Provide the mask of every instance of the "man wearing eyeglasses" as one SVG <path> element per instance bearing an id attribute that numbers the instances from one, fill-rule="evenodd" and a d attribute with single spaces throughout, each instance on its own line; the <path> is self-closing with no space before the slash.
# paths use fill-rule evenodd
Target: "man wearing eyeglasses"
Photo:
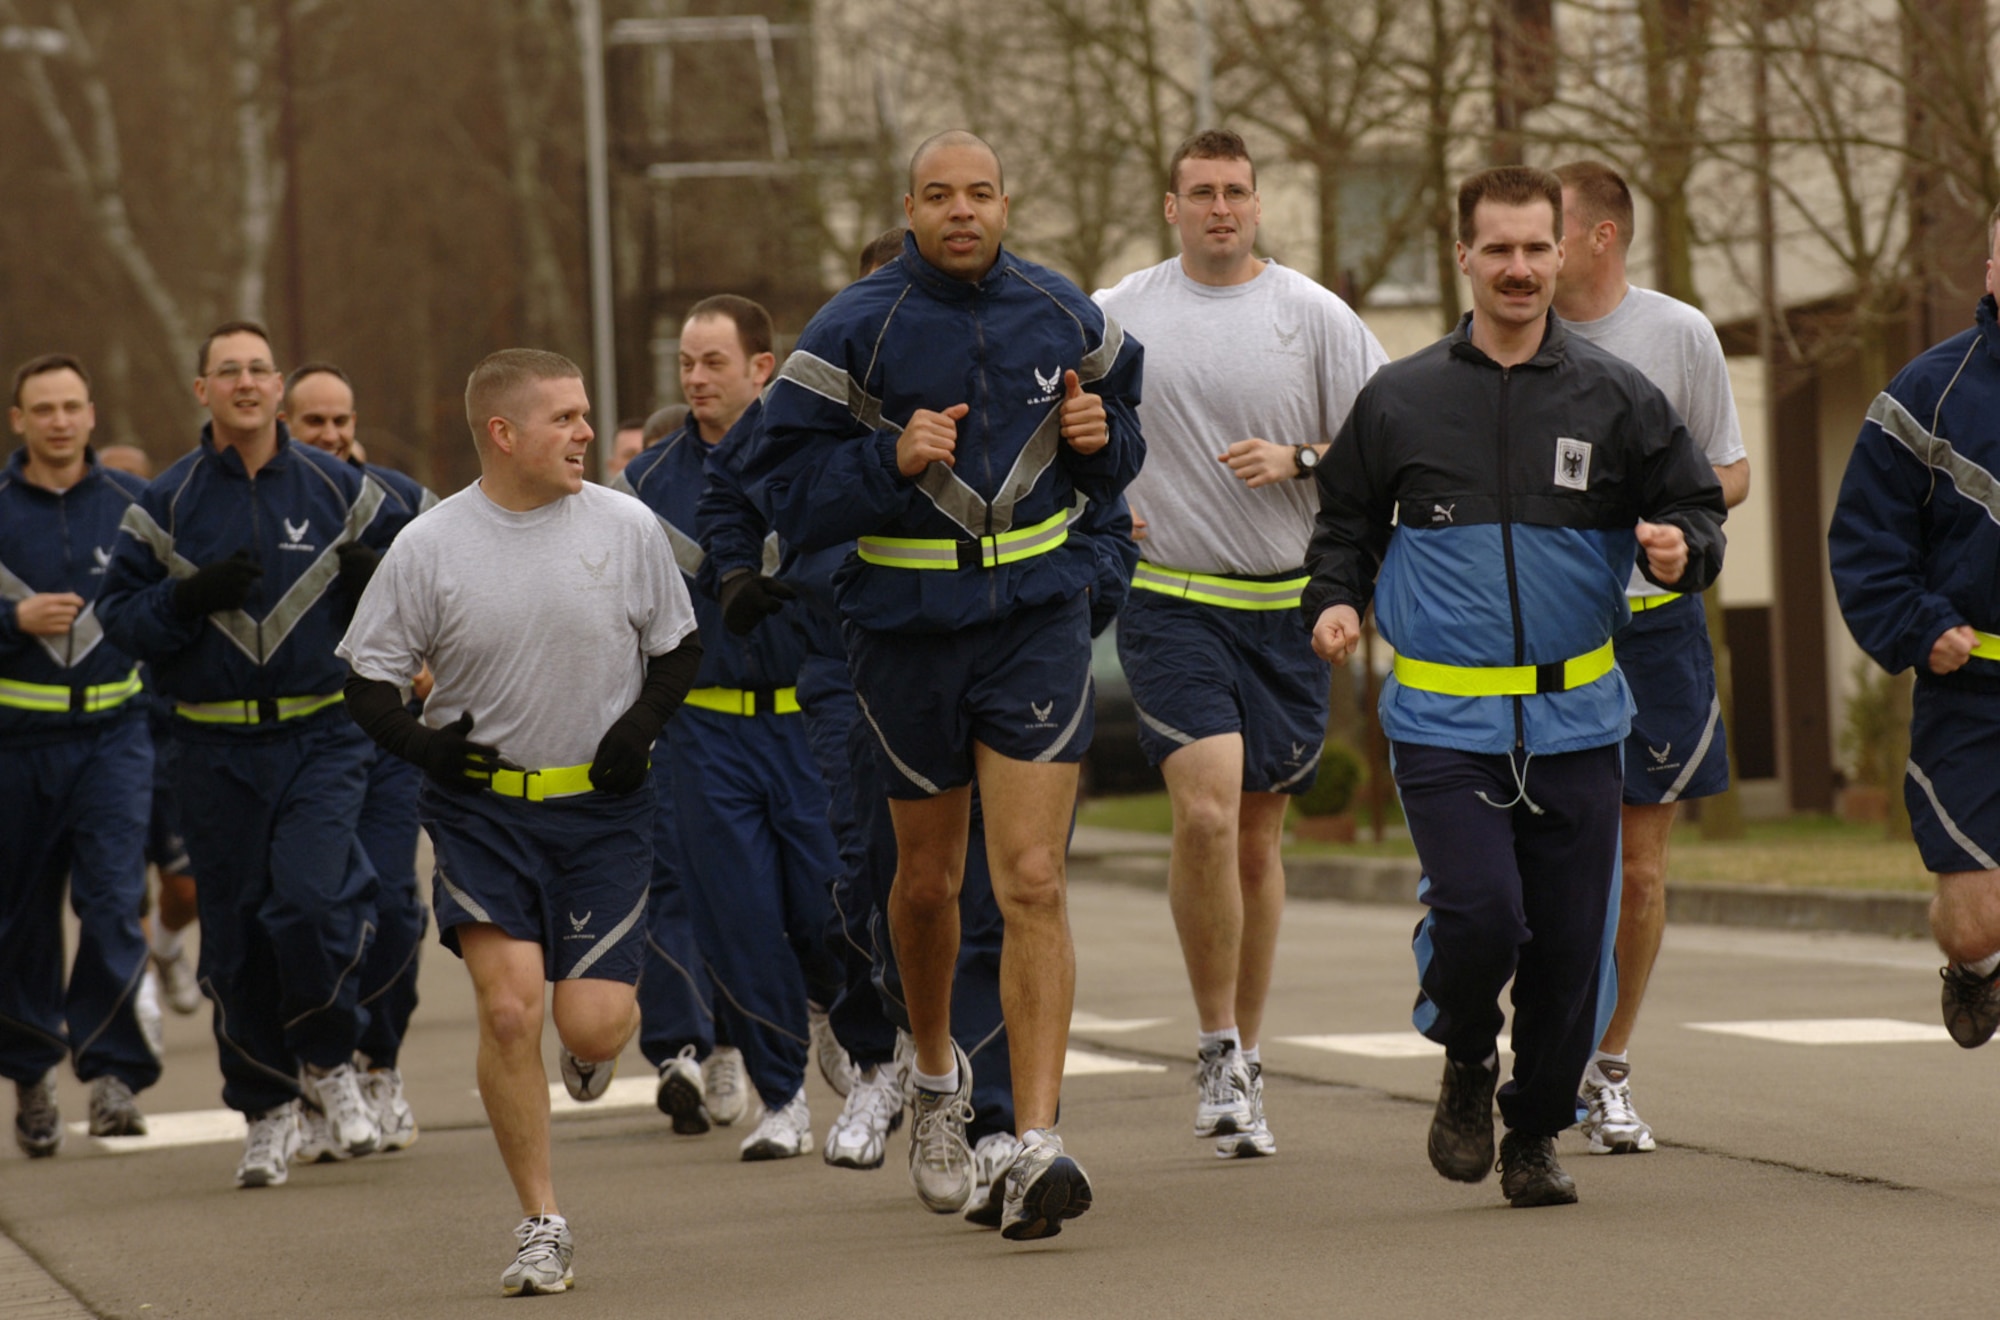
<path id="1" fill-rule="evenodd" d="M 1119 625 L 1119 651 L 1139 713 L 1141 749 L 1166 777 L 1175 822 L 1168 891 L 1199 1016 L 1196 1137 L 1216 1139 L 1219 1158 L 1275 1154 L 1276 1141 L 1264 1116 L 1259 1037 L 1285 897 L 1280 841 L 1288 801 L 1315 781 L 1328 712 L 1329 674 L 1296 610 L 1306 578 L 1302 566 L 1318 503 L 1310 475 L 1362 385 L 1387 357 L 1373 335 L 1340 299 L 1308 278 L 1256 255 L 1261 210 L 1253 161 L 1237 133 L 1208 129 L 1182 143 L 1170 166 L 1164 218 L 1177 229 L 1182 253 L 1097 294 L 1098 301 L 1148 347 L 1147 391 L 1139 412 L 1150 455 L 1127 497 L 1149 530 Z"/>
<path id="2" fill-rule="evenodd" d="M 341 707 L 347 668 L 333 650 L 377 560 L 407 516 L 355 468 L 291 438 L 279 415 L 284 384 L 263 326 L 238 320 L 212 330 L 199 349 L 194 393 L 210 414 L 197 447 L 156 479 L 126 515 L 97 610 L 113 643 L 150 664 L 161 696 L 171 702 L 178 748 L 177 788 L 187 849 L 199 876 L 200 978 L 213 1001 L 226 1104 L 246 1115 L 249 1131 L 236 1182 L 245 1188 L 282 1184 L 299 1139 L 298 1099 L 323 1111 L 344 1154 L 375 1151 L 381 1134 L 352 1063 L 362 1022 L 357 974 L 374 934 L 377 878 L 356 837 L 372 746 Z"/>

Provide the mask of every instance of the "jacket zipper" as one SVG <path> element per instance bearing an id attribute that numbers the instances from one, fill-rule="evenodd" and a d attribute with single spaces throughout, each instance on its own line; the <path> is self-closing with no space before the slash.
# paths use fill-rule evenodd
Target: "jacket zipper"
<path id="1" fill-rule="evenodd" d="M 1511 509 L 1509 475 L 1510 399 L 1512 368 L 1503 368 L 1498 412 L 1499 510 L 1504 562 L 1514 642 L 1513 664 L 1518 667 L 1524 664 L 1524 633 L 1511 528 Z M 1512 699 L 1515 730 L 1515 748 L 1525 749 L 1523 702 L 1518 695 Z"/>
<path id="2" fill-rule="evenodd" d="M 67 516 L 67 491 L 56 495 L 63 550 L 63 580 L 66 585 L 75 583 L 75 570 L 73 550 Z M 74 666 L 75 626 L 73 621 L 65 635 L 64 669 Z"/>
<path id="3" fill-rule="evenodd" d="M 251 550 L 262 561 L 262 539 L 259 501 L 257 491 L 257 480 L 255 474 L 247 474 L 250 491 L 250 501 L 252 516 L 252 537 Z M 255 620 L 257 638 L 258 666 L 263 666 L 267 660 L 264 644 L 262 617 Z"/>

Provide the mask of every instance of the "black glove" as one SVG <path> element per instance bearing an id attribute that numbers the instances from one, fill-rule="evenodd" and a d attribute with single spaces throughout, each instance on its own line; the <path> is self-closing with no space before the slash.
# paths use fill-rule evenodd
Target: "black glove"
<path id="1" fill-rule="evenodd" d="M 228 558 L 199 568 L 192 576 L 176 583 L 171 596 L 174 609 L 185 621 L 193 622 L 209 614 L 241 607 L 263 570 L 255 554 L 247 549 L 240 549 Z"/>
<path id="2" fill-rule="evenodd" d="M 659 730 L 656 723 L 650 733 L 645 726 L 653 722 L 642 714 L 629 711 L 612 723 L 598 744 L 589 771 L 590 780 L 596 790 L 613 796 L 632 793 L 644 783 L 652 747 Z"/>
<path id="3" fill-rule="evenodd" d="M 469 793 L 487 787 L 501 760 L 497 748 L 468 740 L 467 736 L 473 728 L 474 718 L 470 711 L 464 711 L 453 725 L 427 731 L 416 760 L 435 784 L 450 791 Z"/>
<path id="4" fill-rule="evenodd" d="M 733 635 L 746 636 L 766 618 L 780 611 L 784 603 L 797 599 L 796 589 L 778 579 L 745 571 L 740 571 L 724 581 L 720 588 L 719 597 L 726 629 Z"/>
<path id="5" fill-rule="evenodd" d="M 335 551 L 339 567 L 335 586 L 347 604 L 349 614 L 358 603 L 381 559 L 381 555 L 371 548 L 358 542 L 347 542 L 338 546 Z"/>

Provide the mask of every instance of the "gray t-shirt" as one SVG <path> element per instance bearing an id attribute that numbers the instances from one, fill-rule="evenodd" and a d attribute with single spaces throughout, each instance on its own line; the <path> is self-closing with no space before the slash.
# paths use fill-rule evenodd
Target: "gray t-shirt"
<path id="1" fill-rule="evenodd" d="M 1713 326 L 1699 309 L 1656 291 L 1631 285 L 1618 306 L 1606 316 L 1590 322 L 1564 321 L 1567 329 L 1637 367 L 1665 394 L 1714 468 L 1728 466 L 1746 457 L 1723 350 Z M 1635 567 L 1627 594 L 1645 596 L 1670 594 L 1669 590 L 1649 582 Z"/>
<path id="2" fill-rule="evenodd" d="M 469 709 L 475 718 L 472 736 L 523 768 L 541 769 L 589 763 L 607 727 L 630 707 L 642 687 L 646 659 L 672 650 L 696 628 L 692 606 L 665 534 L 651 511 L 635 499 L 595 485 L 528 512 L 510 512 L 493 503 L 476 482 L 408 524 L 379 566 L 337 651 L 361 677 L 404 685 L 429 663 L 436 683 L 422 716 L 431 728 L 447 726 Z"/>
<path id="3" fill-rule="evenodd" d="M 1147 445 L 1146 463 L 1125 492 L 1132 509 L 1149 524 L 1141 553 L 1154 564 L 1191 571 L 1232 574 L 1270 574 L 1301 566 L 1317 510 L 1315 482 L 1291 479 L 1252 490 L 1217 458 L 1229 445 L 1251 436 L 1286 445 L 1325 443 L 1337 433 L 1362 385 L 1388 358 L 1371 332 L 1343 301 L 1305 276 L 1271 261 L 1247 283 L 1216 288 L 1190 279 L 1177 257 L 1130 276 L 1094 297 L 1145 347 L 1145 386 L 1139 413 Z"/>

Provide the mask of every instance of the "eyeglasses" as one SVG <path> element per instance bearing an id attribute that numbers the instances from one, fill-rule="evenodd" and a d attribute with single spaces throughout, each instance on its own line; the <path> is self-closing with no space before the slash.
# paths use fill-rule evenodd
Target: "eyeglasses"
<path id="1" fill-rule="evenodd" d="M 211 378 L 227 382 L 234 382 L 246 374 L 254 384 L 266 384 L 280 373 L 272 364 L 262 361 L 254 361 L 247 364 L 224 362 L 207 373 Z"/>
<path id="2" fill-rule="evenodd" d="M 1230 185 L 1218 192 L 1214 187 L 1203 185 L 1177 195 L 1199 208 L 1212 207 L 1219 197 L 1233 207 L 1247 204 L 1255 195 L 1253 190 L 1239 185 Z"/>

